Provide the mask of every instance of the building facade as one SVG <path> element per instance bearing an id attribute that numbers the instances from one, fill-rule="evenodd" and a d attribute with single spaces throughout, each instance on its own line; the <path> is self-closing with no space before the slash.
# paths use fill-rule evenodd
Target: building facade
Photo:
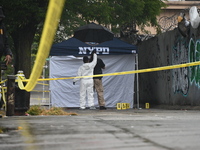
<path id="1" fill-rule="evenodd" d="M 161 31 L 164 32 L 172 30 L 177 27 L 178 22 L 177 19 L 177 18 L 180 14 L 181 13 L 185 13 L 187 19 L 189 20 L 189 9 L 193 6 L 197 6 L 195 7 L 200 8 L 200 1 L 194 1 L 186 0 L 188 1 L 178 0 L 169 0 L 167 1 L 163 1 L 165 2 L 167 6 L 166 8 L 162 8 L 161 14 L 156 18 L 158 18 L 158 22 L 161 27 Z M 152 35 L 156 35 L 156 29 L 154 27 L 146 27 L 145 29 L 150 32 L 148 33 Z M 139 33 L 137 34 L 142 34 L 144 33 L 139 30 Z"/>

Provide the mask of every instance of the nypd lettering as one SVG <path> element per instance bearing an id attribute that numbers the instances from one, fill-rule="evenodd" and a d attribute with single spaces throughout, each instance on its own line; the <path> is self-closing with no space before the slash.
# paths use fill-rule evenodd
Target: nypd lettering
<path id="1" fill-rule="evenodd" d="M 94 50 L 96 50 L 96 53 L 99 54 L 109 54 L 109 47 L 79 47 L 79 53 L 77 54 L 92 54 L 90 53 Z"/>

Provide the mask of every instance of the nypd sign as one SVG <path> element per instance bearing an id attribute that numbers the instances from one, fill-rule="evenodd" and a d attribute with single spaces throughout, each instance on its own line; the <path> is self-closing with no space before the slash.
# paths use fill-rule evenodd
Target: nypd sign
<path id="1" fill-rule="evenodd" d="M 78 47 L 79 49 L 79 53 L 77 53 L 81 55 L 82 54 L 92 54 L 90 53 L 94 50 L 96 50 L 96 53 L 99 54 L 109 54 L 109 47 Z"/>

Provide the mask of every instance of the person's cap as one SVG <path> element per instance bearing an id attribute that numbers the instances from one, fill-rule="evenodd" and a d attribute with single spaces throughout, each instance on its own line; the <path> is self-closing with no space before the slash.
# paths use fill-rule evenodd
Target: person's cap
<path id="1" fill-rule="evenodd" d="M 2 8 L 0 5 L 0 18 L 5 18 L 5 14 L 4 16 Z"/>

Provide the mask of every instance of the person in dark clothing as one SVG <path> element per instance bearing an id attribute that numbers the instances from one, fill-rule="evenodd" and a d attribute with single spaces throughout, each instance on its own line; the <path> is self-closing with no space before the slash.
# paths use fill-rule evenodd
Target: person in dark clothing
<path id="1" fill-rule="evenodd" d="M 5 14 L 4 16 L 2 8 L 0 5 L 0 60 L 4 54 L 5 58 L 5 60 L 4 58 L 5 64 L 1 62 L 0 63 L 0 71 L 4 70 L 2 69 L 5 68 L 12 60 L 12 53 L 9 47 L 8 42 L 8 38 L 6 34 L 6 30 L 4 25 L 3 22 L 4 17 L 5 19 Z M 3 101 L 1 97 L 0 99 L 0 108 L 2 107 L 3 103 Z M 2 76 L 1 78 L 2 72 L 0 72 L 0 81 L 2 80 Z"/>
<path id="2" fill-rule="evenodd" d="M 6 33 L 6 29 L 3 23 L 3 20 L 5 17 L 3 13 L 2 7 L 0 5 L 0 59 L 4 54 L 5 56 L 5 60 L 4 60 L 6 63 L 7 66 L 12 60 L 12 53 L 9 47 L 7 34 Z"/>
<path id="3" fill-rule="evenodd" d="M 104 96 L 103 91 L 104 91 L 102 83 L 102 76 L 98 77 L 93 77 L 94 83 L 94 88 L 96 89 L 98 97 L 99 109 L 102 110 L 106 110 Z M 103 61 L 101 60 L 103 59 L 97 58 L 97 63 L 94 69 L 93 74 L 96 75 L 98 74 L 102 74 L 102 69 L 105 69 L 105 65 Z M 92 61 L 93 60 L 93 56 L 91 54 L 90 61 Z"/>

